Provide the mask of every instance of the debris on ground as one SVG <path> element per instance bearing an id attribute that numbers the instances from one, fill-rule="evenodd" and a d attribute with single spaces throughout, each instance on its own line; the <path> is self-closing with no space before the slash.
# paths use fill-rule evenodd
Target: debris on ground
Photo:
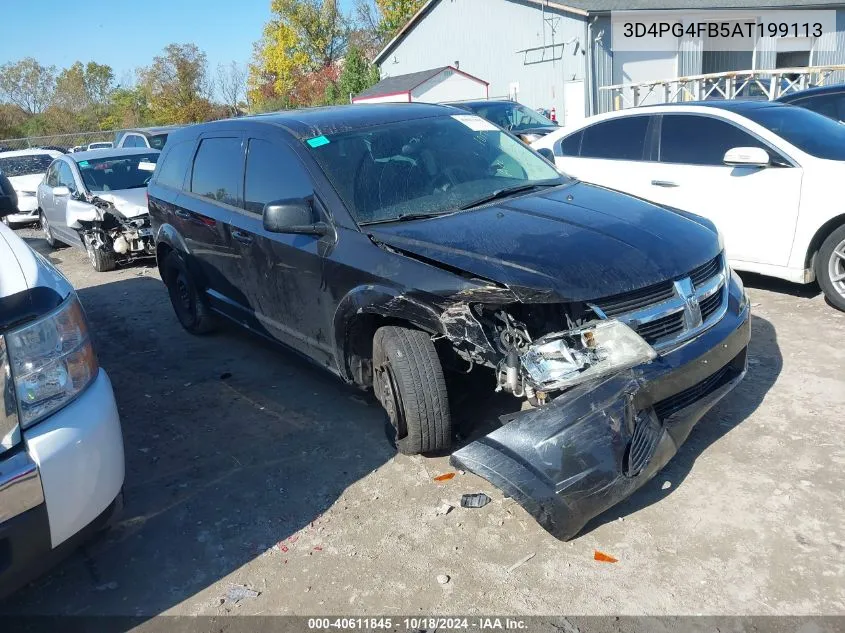
<path id="1" fill-rule="evenodd" d="M 448 514 L 454 507 L 450 503 L 444 501 L 435 511 L 435 516 L 444 516 Z"/>
<path id="2" fill-rule="evenodd" d="M 614 557 L 609 555 L 598 550 L 594 550 L 594 560 L 601 562 L 612 563 L 616 563 L 619 561 Z"/>
<path id="3" fill-rule="evenodd" d="M 472 494 L 463 494 L 461 500 L 461 507 L 466 508 L 482 508 L 492 501 L 490 497 L 484 493 L 474 493 Z"/>
<path id="4" fill-rule="evenodd" d="M 666 490 L 670 489 L 672 485 L 670 481 L 666 480 L 662 485 L 661 488 L 662 490 Z"/>
<path id="5" fill-rule="evenodd" d="M 448 584 L 450 580 L 450 576 L 445 574 L 441 574 L 436 577 L 438 583 L 442 585 Z"/>
<path id="6" fill-rule="evenodd" d="M 507 571 L 509 573 L 511 573 L 518 568 L 536 556 L 536 552 L 532 552 L 521 559 L 509 567 Z"/>
<path id="7" fill-rule="evenodd" d="M 231 585 L 227 592 L 227 598 L 236 604 L 245 599 L 252 599 L 259 596 L 260 592 L 249 588 L 243 585 Z"/>
<path id="8" fill-rule="evenodd" d="M 454 478 L 456 474 L 455 472 L 449 472 L 444 474 L 436 476 L 432 479 L 437 482 L 443 482 L 448 481 Z"/>

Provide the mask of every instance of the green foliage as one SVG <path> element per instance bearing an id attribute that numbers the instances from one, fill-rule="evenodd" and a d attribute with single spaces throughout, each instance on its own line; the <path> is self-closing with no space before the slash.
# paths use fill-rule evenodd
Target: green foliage
<path id="1" fill-rule="evenodd" d="M 47 67 L 43 66 L 31 57 L 15 62 L 6 63 L 0 66 L 0 93 L 8 102 L 18 106 L 27 113 L 32 115 L 40 113 L 47 107 L 52 98 L 56 81 L 56 70 L 54 66 Z"/>
<path id="2" fill-rule="evenodd" d="M 152 65 L 139 71 L 141 90 L 144 98 L 149 105 L 150 114 L 154 122 L 160 124 L 200 122 L 208 118 L 212 109 L 210 98 L 211 90 L 208 75 L 206 54 L 193 44 L 170 44 L 164 49 L 163 54 L 154 58 Z"/>
<path id="3" fill-rule="evenodd" d="M 342 104 L 349 103 L 350 97 L 370 87 L 379 81 L 379 75 L 377 67 L 369 63 L 359 46 L 353 45 L 348 49 L 338 81 L 327 88 L 325 98 L 326 104 Z"/>
<path id="4" fill-rule="evenodd" d="M 425 4 L 426 0 L 375 0 L 376 4 L 381 15 L 381 19 L 378 25 L 378 29 L 380 33 L 385 40 L 392 38 L 400 29 L 406 25 L 417 11 Z"/>

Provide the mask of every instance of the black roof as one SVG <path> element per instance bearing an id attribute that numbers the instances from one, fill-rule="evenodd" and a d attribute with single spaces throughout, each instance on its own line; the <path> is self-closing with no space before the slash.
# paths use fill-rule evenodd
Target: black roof
<path id="1" fill-rule="evenodd" d="M 842 93 L 845 92 L 845 84 L 836 84 L 834 85 L 817 87 L 804 90 L 783 95 L 776 100 L 781 103 L 791 103 L 797 100 L 809 97 L 830 94 Z"/>
<path id="2" fill-rule="evenodd" d="M 282 127 L 299 140 L 304 140 L 323 135 L 336 134 L 377 125 L 455 114 L 455 109 L 444 105 L 417 103 L 387 103 L 367 104 L 360 104 L 309 108 L 228 119 L 192 125 L 174 132 L 168 143 L 177 142 L 182 138 L 195 136 L 215 127 L 234 127 L 256 125 L 271 125 Z"/>
<path id="3" fill-rule="evenodd" d="M 355 98 L 380 96 L 408 92 L 444 71 L 450 68 L 450 66 L 442 66 L 437 68 L 401 75 L 386 78 L 369 88 L 356 95 Z"/>
<path id="4" fill-rule="evenodd" d="M 662 106 L 696 106 L 717 108 L 739 113 L 746 112 L 763 108 L 781 107 L 785 107 L 785 104 L 766 100 L 742 99 L 729 100 L 715 99 L 714 100 L 681 102 L 661 104 L 655 104 Z"/>

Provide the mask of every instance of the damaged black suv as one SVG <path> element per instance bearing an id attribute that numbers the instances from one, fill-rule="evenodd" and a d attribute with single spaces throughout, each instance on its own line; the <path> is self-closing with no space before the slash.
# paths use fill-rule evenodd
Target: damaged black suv
<path id="1" fill-rule="evenodd" d="M 208 332 L 221 315 L 300 352 L 350 383 L 373 388 L 394 426 L 400 451 L 413 453 L 448 450 L 453 436 L 444 367 L 488 372 L 490 390 L 507 392 L 531 405 L 501 428 L 453 453 L 453 462 L 488 479 L 514 497 L 558 538 L 570 538 L 592 517 L 635 490 L 669 460 L 701 416 L 744 377 L 749 336 L 749 307 L 741 282 L 727 265 L 719 235 L 709 220 L 561 176 L 547 161 L 493 124 L 454 108 L 420 104 L 379 104 L 305 110 L 201 124 L 171 134 L 149 187 L 149 203 L 160 271 L 181 324 L 192 333 Z"/>

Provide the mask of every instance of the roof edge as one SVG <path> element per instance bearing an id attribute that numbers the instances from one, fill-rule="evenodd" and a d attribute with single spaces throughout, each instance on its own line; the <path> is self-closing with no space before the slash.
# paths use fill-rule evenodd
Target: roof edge
<path id="1" fill-rule="evenodd" d="M 373 64 L 378 64 L 404 39 L 408 32 L 414 28 L 419 20 L 435 6 L 441 0 L 428 0 L 411 18 L 399 31 L 382 49 L 373 59 Z M 591 15 L 589 11 L 568 6 L 552 0 L 523 0 L 538 6 L 544 6 L 583 17 Z"/>

